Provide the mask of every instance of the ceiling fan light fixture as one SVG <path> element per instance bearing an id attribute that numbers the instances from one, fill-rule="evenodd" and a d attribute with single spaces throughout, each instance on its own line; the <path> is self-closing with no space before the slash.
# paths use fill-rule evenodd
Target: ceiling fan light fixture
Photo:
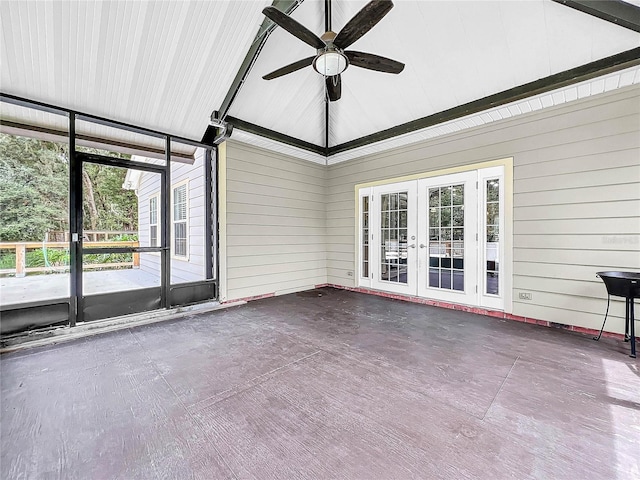
<path id="1" fill-rule="evenodd" d="M 345 55 L 335 50 L 330 50 L 322 53 L 316 57 L 313 63 L 314 70 L 324 76 L 333 76 L 341 74 L 348 67 L 348 61 Z"/>

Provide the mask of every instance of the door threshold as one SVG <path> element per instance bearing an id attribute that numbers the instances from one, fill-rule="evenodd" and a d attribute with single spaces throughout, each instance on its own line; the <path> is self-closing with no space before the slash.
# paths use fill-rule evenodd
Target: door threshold
<path id="1" fill-rule="evenodd" d="M 120 330 L 179 318 L 188 313 L 192 314 L 203 313 L 224 309 L 245 304 L 246 300 L 222 304 L 216 301 L 162 310 L 127 315 L 100 320 L 78 323 L 75 327 L 64 326 L 52 327 L 8 335 L 0 339 L 0 354 L 8 353 L 43 346 L 47 346 L 91 336 Z"/>

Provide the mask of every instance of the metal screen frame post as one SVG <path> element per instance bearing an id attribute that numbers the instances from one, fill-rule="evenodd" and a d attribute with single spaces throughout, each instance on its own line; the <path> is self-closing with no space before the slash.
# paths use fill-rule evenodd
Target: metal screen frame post
<path id="1" fill-rule="evenodd" d="M 76 112 L 70 111 L 69 116 L 69 226 L 71 234 L 69 240 L 70 264 L 70 298 L 69 321 L 70 327 L 74 327 L 76 323 L 83 321 L 83 287 L 82 266 L 83 204 L 82 172 L 83 166 L 82 159 L 77 157 L 76 146 Z"/>
<path id="2" fill-rule="evenodd" d="M 207 220 L 205 223 L 205 260 L 206 264 L 205 269 L 205 279 L 209 280 L 215 278 L 214 267 L 214 249 L 213 226 L 216 220 L 216 209 L 213 203 L 215 185 L 213 181 L 213 170 L 212 152 L 209 148 L 205 150 L 204 164 L 205 198 L 205 217 Z"/>
<path id="3" fill-rule="evenodd" d="M 171 190 L 171 136 L 167 135 L 165 149 L 166 161 L 164 173 L 161 177 L 161 202 L 162 206 L 161 210 L 162 240 L 161 244 L 162 248 L 161 255 L 161 308 L 168 308 L 170 304 L 170 296 L 171 264 L 170 260 L 171 250 L 171 231 L 170 227 Z"/>

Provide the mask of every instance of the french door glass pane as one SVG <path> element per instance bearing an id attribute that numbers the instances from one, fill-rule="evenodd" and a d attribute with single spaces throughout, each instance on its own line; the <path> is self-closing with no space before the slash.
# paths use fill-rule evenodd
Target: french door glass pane
<path id="1" fill-rule="evenodd" d="M 361 277 L 369 277 L 369 197 L 365 195 L 362 199 L 362 256 Z"/>
<path id="2" fill-rule="evenodd" d="M 429 188 L 429 262 L 428 285 L 435 288 L 464 291 L 464 184 L 441 187 Z"/>
<path id="3" fill-rule="evenodd" d="M 499 274 L 500 240 L 499 223 L 500 213 L 499 194 L 500 184 L 500 179 L 491 179 L 486 181 L 486 203 L 485 207 L 486 213 L 486 269 L 485 273 L 486 277 L 486 294 L 499 295 Z"/>
<path id="4" fill-rule="evenodd" d="M 380 239 L 381 237 L 380 279 L 386 281 L 407 284 L 407 259 L 408 255 L 407 248 L 408 224 L 408 191 L 381 195 L 381 224 Z"/>

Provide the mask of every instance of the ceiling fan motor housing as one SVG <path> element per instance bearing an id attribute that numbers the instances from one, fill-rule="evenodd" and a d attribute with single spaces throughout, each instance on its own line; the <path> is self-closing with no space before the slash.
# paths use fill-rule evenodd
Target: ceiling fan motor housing
<path id="1" fill-rule="evenodd" d="M 326 45 L 325 47 L 317 50 L 317 55 L 313 61 L 313 67 L 316 72 L 326 77 L 329 76 L 334 76 L 343 72 L 349 65 L 348 59 L 340 49 L 334 45 L 333 41 L 337 35 L 335 32 L 329 31 L 323 34 L 320 38 Z"/>

